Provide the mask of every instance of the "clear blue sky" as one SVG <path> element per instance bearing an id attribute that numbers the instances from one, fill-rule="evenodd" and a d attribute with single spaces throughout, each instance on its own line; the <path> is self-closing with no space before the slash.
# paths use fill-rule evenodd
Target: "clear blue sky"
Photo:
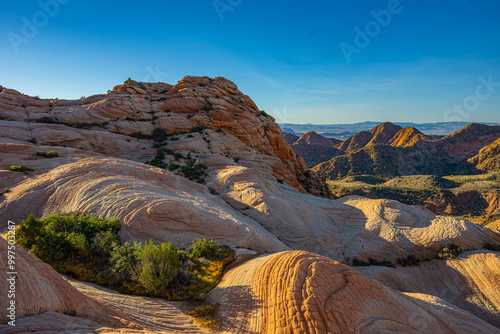
<path id="1" fill-rule="evenodd" d="M 266 1 L 255 0 L 159 1 L 96 1 L 60 0 L 59 8 L 43 8 L 38 1 L 3 1 L 0 16 L 0 85 L 43 97 L 76 98 L 104 92 L 130 77 L 140 81 L 161 81 L 175 83 L 185 75 L 223 76 L 233 81 L 263 109 L 277 118 L 279 122 L 302 123 L 346 123 L 366 121 L 395 121 L 436 122 L 448 120 L 500 122 L 500 1 L 496 0 L 401 0 L 398 6 L 395 1 L 360 0 Z M 371 12 L 390 11 L 390 22 L 377 23 Z M 356 39 L 355 26 L 365 33 L 368 24 L 369 40 Z M 357 50 L 346 58 L 340 46 L 348 44 Z M 485 87 L 479 77 L 499 83 Z M 29 29 L 30 24 L 35 24 L 36 32 Z M 42 0 L 43 4 L 57 0 Z"/>

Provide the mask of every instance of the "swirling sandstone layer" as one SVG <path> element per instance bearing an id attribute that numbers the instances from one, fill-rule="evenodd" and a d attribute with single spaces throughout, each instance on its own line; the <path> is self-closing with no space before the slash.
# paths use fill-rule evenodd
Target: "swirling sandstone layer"
<path id="1" fill-rule="evenodd" d="M 0 285 L 3 296 L 0 300 L 0 322 L 4 323 L 13 319 L 6 317 L 11 312 L 7 310 L 11 305 L 11 301 L 15 301 L 15 309 L 14 314 L 16 319 L 48 311 L 64 313 L 74 313 L 90 322 L 103 324 L 114 327 L 125 327 L 129 325 L 136 328 L 140 327 L 118 317 L 116 313 L 99 303 L 87 297 L 69 284 L 66 280 L 47 264 L 43 263 L 33 255 L 18 246 L 14 250 L 10 249 L 14 259 L 13 269 L 9 264 L 7 258 L 9 248 L 6 240 L 0 238 L 0 281 Z M 12 327 L 8 325 L 0 330 L 4 330 Z M 8 297 L 12 293 L 14 298 Z M 13 271 L 17 274 L 8 274 Z M 6 281 L 14 277 L 14 280 Z"/>
<path id="2" fill-rule="evenodd" d="M 496 333 L 500 331 L 482 320 L 439 299 L 420 295 L 405 295 L 397 292 L 364 275 L 358 271 L 322 256 L 306 252 L 295 251 L 275 254 L 254 259 L 228 272 L 219 286 L 210 293 L 209 298 L 212 302 L 219 302 L 221 306 L 220 315 L 223 319 L 222 328 L 223 333 L 380 333 Z"/>
<path id="3" fill-rule="evenodd" d="M 433 260 L 429 262 L 424 262 L 417 266 L 392 268 L 378 267 L 370 267 L 360 269 L 367 275 L 396 290 L 422 293 L 437 296 L 459 307 L 500 328 L 500 269 L 500 255 L 496 252 L 478 250 L 466 252 L 454 259 L 442 260 Z"/>

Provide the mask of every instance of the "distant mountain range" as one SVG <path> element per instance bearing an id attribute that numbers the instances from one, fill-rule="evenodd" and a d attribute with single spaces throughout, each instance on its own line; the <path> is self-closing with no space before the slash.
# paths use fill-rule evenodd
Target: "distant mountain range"
<path id="1" fill-rule="evenodd" d="M 328 179 L 338 179 L 354 175 L 381 175 L 389 177 L 420 174 L 431 175 L 445 175 L 470 173 L 475 174 L 481 171 L 489 171 L 498 169 L 499 163 L 499 148 L 500 126 L 494 126 L 472 123 L 447 136 L 426 135 L 413 126 L 403 127 L 387 122 L 378 125 L 368 131 L 362 131 L 355 134 L 344 141 L 324 137 L 314 132 L 309 132 L 299 137 L 293 134 L 286 134 L 285 138 L 292 146 L 297 155 L 303 157 L 307 165 L 319 175 Z"/>
<path id="2" fill-rule="evenodd" d="M 336 138 L 341 140 L 345 140 L 357 133 L 363 131 L 367 131 L 382 123 L 383 122 L 377 122 L 367 121 L 358 123 L 350 124 L 301 124 L 283 123 L 277 124 L 282 128 L 283 132 L 290 133 L 300 136 L 308 132 L 313 131 L 325 137 Z M 449 122 L 427 123 L 417 124 L 419 123 L 405 122 L 402 123 L 394 122 L 392 124 L 397 125 L 403 128 L 412 127 L 416 128 L 424 134 L 429 135 L 436 135 L 445 136 L 457 131 L 467 126 L 471 122 Z M 496 125 L 499 123 L 480 123 L 486 125 Z"/>

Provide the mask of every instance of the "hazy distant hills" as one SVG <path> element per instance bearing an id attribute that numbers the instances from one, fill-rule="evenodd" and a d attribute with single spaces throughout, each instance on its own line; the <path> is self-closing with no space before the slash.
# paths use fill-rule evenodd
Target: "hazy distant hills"
<path id="1" fill-rule="evenodd" d="M 353 124 L 302 124 L 282 123 L 278 124 L 285 133 L 293 133 L 299 136 L 308 132 L 313 131 L 325 137 L 333 137 L 341 140 L 345 140 L 357 133 L 363 131 L 367 131 L 382 123 L 383 122 L 375 122 L 367 121 Z M 412 127 L 416 128 L 424 134 L 429 135 L 437 135 L 446 136 L 463 128 L 472 122 L 449 122 L 427 123 L 417 124 L 419 123 L 405 122 L 402 123 L 396 122 L 391 123 L 397 125 L 403 128 Z M 481 123 L 487 125 L 496 125 L 496 123 Z"/>

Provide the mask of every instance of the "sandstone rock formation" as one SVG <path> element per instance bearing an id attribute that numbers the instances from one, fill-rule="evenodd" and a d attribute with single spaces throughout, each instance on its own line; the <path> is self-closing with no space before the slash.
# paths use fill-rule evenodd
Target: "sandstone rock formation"
<path id="1" fill-rule="evenodd" d="M 424 262 L 417 266 L 407 267 L 389 268 L 372 266 L 368 267 L 358 267 L 362 272 L 391 288 L 401 291 L 423 293 L 439 297 L 454 305 L 459 307 L 496 326 L 500 327 L 500 282 L 498 278 L 500 274 L 500 255 L 496 252 L 479 250 L 465 252 L 455 259 L 439 260 L 433 260 L 429 262 Z"/>
<path id="2" fill-rule="evenodd" d="M 19 324 L 18 320 L 24 317 L 45 312 L 52 312 L 49 318 L 67 318 L 71 324 L 77 323 L 83 326 L 89 326 L 115 328 L 143 329 L 142 327 L 119 315 L 111 309 L 96 301 L 84 295 L 72 286 L 59 274 L 47 264 L 43 262 L 17 245 L 14 252 L 15 260 L 15 283 L 12 290 L 8 280 L 12 275 L 8 273 L 13 271 L 8 267 L 7 256 L 8 242 L 0 237 L 0 252 L 6 256 L 0 257 L 0 287 L 5 296 L 0 299 L 0 306 L 3 310 L 0 314 L 0 322 L 4 323 L 11 320 L 8 316 L 7 309 L 10 305 L 11 300 L 15 301 L 15 327 L 8 324 L 0 325 L 0 333 L 18 332 L 24 327 L 33 330 L 55 330 L 57 323 L 49 323 L 45 321 L 26 322 L 24 326 L 22 320 Z M 15 291 L 15 298 L 8 298 L 6 293 L 10 290 Z M 77 317 L 65 317 L 61 313 L 77 315 Z M 58 328 L 64 328 L 61 323 Z"/>
<path id="3" fill-rule="evenodd" d="M 294 251 L 265 256 L 250 261 L 228 272 L 221 283 L 208 296 L 210 302 L 218 302 L 221 306 L 222 332 L 227 333 L 258 332 L 265 333 L 371 333 L 380 332 L 403 333 L 496 333 L 500 331 L 469 313 L 450 305 L 442 300 L 422 295 L 401 294 L 369 278 L 358 271 L 322 256 L 306 252 Z"/>
<path id="4" fill-rule="evenodd" d="M 161 128 L 171 135 L 191 131 L 197 127 L 203 126 L 231 134 L 246 145 L 262 154 L 278 158 L 282 162 L 273 166 L 273 171 L 281 179 L 304 192 L 304 186 L 314 192 L 325 192 L 326 188 L 315 176 L 305 176 L 307 167 L 302 159 L 298 157 L 286 142 L 280 129 L 272 117 L 260 111 L 251 99 L 240 92 L 235 84 L 224 78 L 193 77 L 188 75 L 174 86 L 162 83 L 139 83 L 130 79 L 123 85 L 117 86 L 107 94 L 97 95 L 78 100 L 43 100 L 32 98 L 4 88 L 0 94 L 0 108 L 3 120 L 27 122 L 31 126 L 34 122 L 57 123 L 128 135 L 152 136 L 154 128 Z M 67 132 L 60 135 L 40 134 L 42 138 L 36 133 L 30 133 L 26 140 L 33 138 L 38 141 L 40 139 L 58 143 L 62 146 L 79 147 L 77 133 L 71 135 Z"/>
<path id="5" fill-rule="evenodd" d="M 105 308 L 82 295 L 68 283 L 56 272 L 48 265 L 42 262 L 33 255 L 25 251 L 19 246 L 11 253 L 15 255 L 15 271 L 18 275 L 9 275 L 8 272 L 12 272 L 8 267 L 7 258 L 8 244 L 6 240 L 0 237 L 0 251 L 3 255 L 0 257 L 1 279 L 1 284 L 4 295 L 0 300 L 0 306 L 2 310 L 0 314 L 0 322 L 4 322 L 8 321 L 6 310 L 9 305 L 10 300 L 7 296 L 7 292 L 10 285 L 6 280 L 12 276 L 16 277 L 13 291 L 15 291 L 16 313 L 17 318 L 46 311 L 51 311 L 66 312 L 75 311 L 78 313 L 83 313 L 98 310 L 104 311 Z"/>
<path id="6" fill-rule="evenodd" d="M 456 218 L 436 216 L 427 210 L 387 200 L 375 200 L 354 196 L 331 200 L 325 183 L 308 169 L 284 138 L 274 119 L 263 112 L 231 82 L 222 78 L 186 77 L 175 85 L 139 83 L 131 80 L 105 94 L 77 100 L 38 100 L 4 88 L 0 95 L 0 186 L 11 190 L 0 195 L 0 229 L 4 230 L 9 219 L 19 223 L 31 213 L 39 217 L 54 212 L 78 212 L 119 219 L 122 224 L 121 236 L 125 240 L 171 241 L 181 249 L 197 238 L 214 239 L 217 243 L 245 247 L 263 253 L 297 250 L 311 251 L 328 257 L 301 252 L 281 253 L 256 259 L 231 270 L 213 293 L 211 300 L 229 302 L 221 307 L 225 329 L 235 331 L 247 328 L 270 331 L 280 328 L 313 331 L 344 329 L 348 332 L 382 330 L 418 331 L 423 321 L 435 332 L 496 332 L 488 324 L 442 300 L 422 295 L 402 295 L 333 260 L 349 264 L 355 259 L 366 261 L 370 258 L 393 262 L 410 254 L 422 259 L 435 257 L 445 244 L 452 242 L 469 249 L 481 249 L 485 242 L 500 244 L 500 233 Z M 150 321 L 138 321 L 141 316 L 154 318 L 154 304 L 167 309 L 171 306 L 148 299 L 122 297 L 76 284 L 87 297 L 80 294 L 82 313 L 90 305 L 98 305 L 117 322 L 108 325 L 99 319 L 89 322 L 51 313 L 37 315 L 31 319 L 42 327 L 51 319 L 57 319 L 65 329 L 72 324 L 106 332 L 119 323 L 133 330 L 168 331 L 167 323 L 184 322 L 181 309 L 171 320 L 166 312 L 160 316 L 165 327 L 146 327 Z M 77 291 L 59 277 L 51 288 L 56 296 L 67 294 L 63 299 L 48 299 L 50 306 L 73 308 Z M 372 132 L 367 143 L 388 142 L 399 129 L 386 123 Z M 28 262 L 36 265 L 29 277 L 38 278 L 38 270 L 50 270 L 49 278 L 56 274 L 24 251 Z M 190 166 L 202 164 L 204 176 L 197 181 L 189 178 Z M 405 315 L 416 314 L 415 320 L 398 321 L 395 317 L 397 309 Z M 40 151 L 58 150 L 60 157 L 48 158 L 36 155 Z M 40 301 L 22 315 L 41 312 L 46 305 Z M 20 165 L 34 169 L 25 173 L 10 171 L 11 165 Z M 488 128 L 481 143 L 491 140 L 496 132 Z M 169 168 L 158 168 L 146 163 L 156 159 Z M 385 146 L 396 151 L 401 148 L 386 145 L 369 145 L 364 148 Z M 289 315 L 287 310 L 298 310 L 298 303 L 304 303 L 298 312 Z M 296 280 L 303 283 L 300 291 L 293 287 Z M 242 296 L 244 303 L 235 305 L 236 296 Z M 459 301 L 464 305 L 468 297 L 464 294 Z M 265 299 L 271 304 L 254 304 Z M 145 305 L 142 313 L 138 304 Z"/>
<path id="7" fill-rule="evenodd" d="M 106 158 L 90 158 L 58 167 L 36 178 L 27 180 L 14 187 L 1 204 L 2 217 L 18 222 L 27 218 L 26 213 L 32 213 L 39 218 L 53 212 L 69 213 L 74 212 L 84 212 L 91 213 L 99 217 L 119 219 L 123 227 L 121 233 L 123 238 L 130 241 L 137 240 L 172 241 L 179 247 L 185 247 L 198 237 L 207 237 L 223 244 L 238 245 L 271 252 L 287 249 L 280 241 L 256 222 L 235 211 L 220 198 L 210 193 L 207 187 L 187 180 L 170 172 L 154 167 L 125 160 Z"/>

